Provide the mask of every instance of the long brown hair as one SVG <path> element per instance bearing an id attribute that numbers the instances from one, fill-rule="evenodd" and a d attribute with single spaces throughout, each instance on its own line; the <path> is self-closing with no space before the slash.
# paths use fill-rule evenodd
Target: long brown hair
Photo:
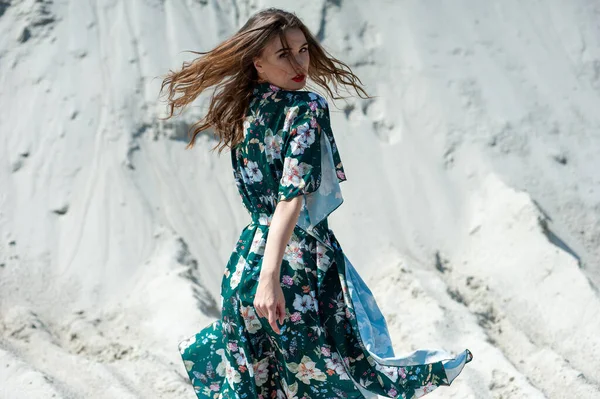
<path id="1" fill-rule="evenodd" d="M 258 81 L 258 74 L 253 63 L 254 58 L 260 56 L 267 43 L 277 34 L 283 45 L 289 47 L 284 34 L 288 29 L 299 28 L 307 39 L 310 58 L 308 78 L 327 91 L 332 98 L 339 99 L 329 88 L 328 83 L 332 82 L 337 94 L 339 84 L 354 88 L 358 95 L 364 94 L 366 98 L 371 98 L 355 81 L 362 82 L 345 63 L 333 57 L 322 47 L 314 36 L 295 14 L 276 8 L 268 8 L 253 14 L 239 31 L 209 52 L 189 52 L 203 55 L 190 62 L 184 62 L 180 71 L 169 71 L 162 83 L 160 93 L 168 85 L 168 105 L 170 113 L 164 120 L 171 118 L 176 107 L 182 110 L 203 91 L 213 85 L 222 89 L 212 96 L 208 112 L 204 118 L 193 124 L 194 130 L 186 149 L 193 147 L 197 135 L 205 129 L 213 127 L 220 141 L 211 151 L 218 147 L 218 154 L 226 147 L 233 148 L 243 140 L 243 122 L 252 94 L 253 87 Z M 174 98 L 180 92 L 181 96 Z"/>

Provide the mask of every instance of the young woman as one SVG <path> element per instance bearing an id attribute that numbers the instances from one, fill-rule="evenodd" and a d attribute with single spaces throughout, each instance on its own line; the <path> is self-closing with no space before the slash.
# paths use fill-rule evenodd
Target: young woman
<path id="1" fill-rule="evenodd" d="M 344 63 L 329 56 L 305 26 L 293 13 L 271 8 L 257 13 L 229 40 L 165 78 L 162 88 L 168 85 L 171 116 L 175 107 L 183 107 L 209 86 L 218 85 L 223 89 L 214 95 L 207 114 L 193 133 L 189 148 L 200 131 L 213 127 L 222 147 L 230 147 L 233 172 L 239 193 L 252 221 L 243 231 L 226 267 L 221 287 L 222 317 L 178 345 L 180 353 L 198 398 L 284 398 L 291 399 L 395 397 L 410 398 L 419 397 L 442 385 L 450 385 L 473 355 L 467 349 L 455 356 L 441 350 L 419 350 L 402 357 L 394 356 L 386 323 L 370 291 L 345 255 L 326 219 L 343 201 L 339 183 L 347 179 L 331 128 L 328 102 L 320 95 L 304 89 L 308 78 L 332 94 L 327 82 L 344 84 L 367 95 L 355 82 L 361 82 Z"/>

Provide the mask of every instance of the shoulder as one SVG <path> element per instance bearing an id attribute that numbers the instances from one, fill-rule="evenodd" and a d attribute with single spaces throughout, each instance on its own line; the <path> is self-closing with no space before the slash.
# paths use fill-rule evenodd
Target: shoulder
<path id="1" fill-rule="evenodd" d="M 287 90 L 280 90 L 273 93 L 273 99 L 275 103 L 282 105 L 288 108 L 293 107 L 311 107 L 311 109 L 328 109 L 329 105 L 326 99 L 318 93 L 311 91 L 295 90 L 297 91 Z"/>
<path id="2" fill-rule="evenodd" d="M 327 118 L 329 114 L 329 106 L 327 100 L 320 94 L 310 91 L 286 91 L 286 119 L 289 123 L 298 117 L 316 118 L 315 119 L 320 120 L 323 118 Z"/>
<path id="3" fill-rule="evenodd" d="M 314 110 L 317 109 L 328 109 L 329 106 L 327 100 L 321 95 L 315 92 L 309 91 L 290 91 L 291 95 L 291 99 L 292 105 L 302 106 L 306 107 L 307 106 Z"/>

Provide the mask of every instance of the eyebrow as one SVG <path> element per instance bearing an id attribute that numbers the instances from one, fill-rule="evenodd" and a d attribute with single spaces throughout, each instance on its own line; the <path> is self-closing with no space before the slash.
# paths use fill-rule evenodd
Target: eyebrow
<path id="1" fill-rule="evenodd" d="M 289 47 L 286 47 L 282 48 L 276 51 L 275 54 L 276 54 L 282 51 L 286 50 L 290 50 L 290 48 Z M 306 42 L 299 47 L 302 47 L 308 44 L 308 42 Z"/>

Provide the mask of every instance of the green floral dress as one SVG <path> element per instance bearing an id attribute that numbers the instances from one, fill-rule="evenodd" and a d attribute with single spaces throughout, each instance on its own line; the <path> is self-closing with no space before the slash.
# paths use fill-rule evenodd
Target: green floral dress
<path id="1" fill-rule="evenodd" d="M 375 398 L 379 395 L 395 398 L 419 398 L 441 385 L 450 385 L 473 356 L 468 348 L 454 356 L 443 350 L 422 349 L 402 356 L 395 356 L 385 320 L 376 303 L 373 295 L 346 256 L 328 224 L 327 216 L 343 203 L 340 184 L 346 177 L 330 124 L 329 105 L 321 95 L 308 91 L 288 91 L 267 82 L 255 85 L 244 124 L 244 141 L 231 152 L 233 174 L 244 205 L 251 217 L 251 223 L 244 228 L 226 267 L 221 286 L 222 316 L 178 345 L 179 351 L 197 398 L 288 399 Z M 279 334 L 274 332 L 266 319 L 257 317 L 253 304 L 270 224 L 277 202 L 303 195 L 303 207 L 283 257 L 280 275 L 286 306 L 286 317 Z"/>

